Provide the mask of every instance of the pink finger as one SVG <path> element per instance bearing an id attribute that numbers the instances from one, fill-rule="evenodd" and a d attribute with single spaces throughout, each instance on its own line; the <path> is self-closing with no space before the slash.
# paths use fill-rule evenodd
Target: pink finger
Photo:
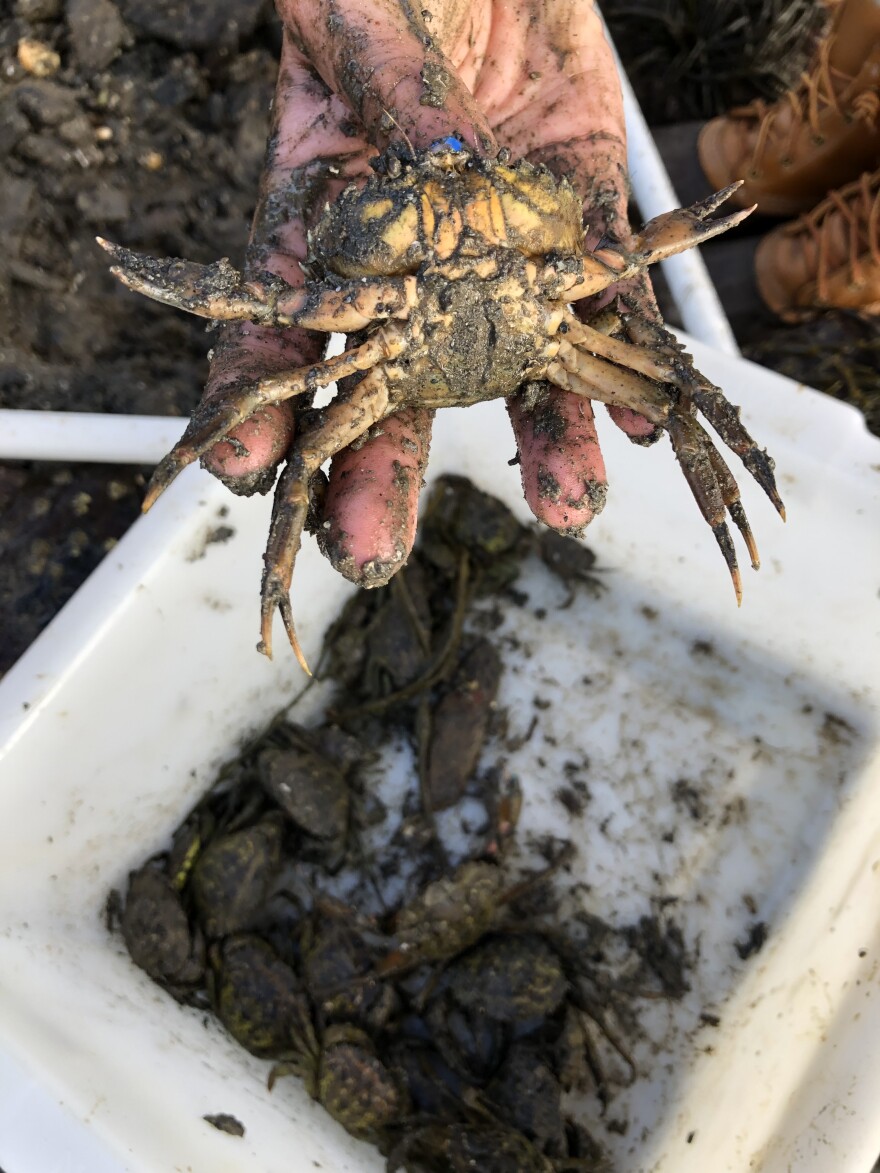
<path id="1" fill-rule="evenodd" d="M 524 495 L 536 518 L 552 528 L 568 533 L 577 534 L 604 508 L 607 492 L 607 480 L 590 401 L 559 389 L 548 387 L 545 396 L 536 406 L 527 407 L 520 396 L 507 400 L 507 407 L 517 441 Z"/>
<path id="2" fill-rule="evenodd" d="M 379 586 L 387 582 L 407 559 L 415 538 L 419 492 L 428 456 L 433 411 L 412 408 L 403 410 L 382 421 L 359 448 L 345 450 L 333 459 L 324 507 L 325 519 L 319 533 L 319 542 L 325 555 L 337 570 L 347 578 L 365 587 Z"/>
<path id="3" fill-rule="evenodd" d="M 653 444 L 662 435 L 662 429 L 652 423 L 647 418 L 631 409 L 609 405 L 607 409 L 610 418 L 632 441 Z"/>
<path id="4" fill-rule="evenodd" d="M 204 455 L 202 465 L 222 480 L 234 492 L 245 495 L 267 491 L 274 481 L 275 469 L 289 448 L 293 435 L 293 416 L 291 403 L 282 403 L 264 407 L 232 431 L 228 439 L 217 444 Z M 256 378 L 294 368 L 302 363 L 303 348 L 277 330 L 244 323 L 234 323 L 224 327 L 211 356 L 211 370 L 205 393 L 205 400 L 216 398 L 240 381 L 250 382 Z"/>

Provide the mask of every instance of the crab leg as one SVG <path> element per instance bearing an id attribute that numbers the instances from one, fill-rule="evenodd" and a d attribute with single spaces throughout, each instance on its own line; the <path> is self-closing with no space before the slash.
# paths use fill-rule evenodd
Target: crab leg
<path id="1" fill-rule="evenodd" d="M 724 459 L 712 443 L 708 441 L 706 453 L 711 464 L 724 504 L 742 536 L 748 549 L 752 568 L 756 570 L 760 569 L 760 556 L 742 503 L 738 486 Z"/>
<path id="2" fill-rule="evenodd" d="M 289 594 L 296 557 L 299 551 L 309 505 L 309 485 L 311 478 L 324 462 L 365 433 L 387 413 L 389 392 L 386 374 L 380 367 L 369 371 L 345 398 L 330 405 L 322 414 L 321 423 L 313 429 L 302 433 L 295 442 L 289 461 L 277 484 L 261 591 L 261 639 L 257 649 L 272 658 L 272 625 L 275 609 L 279 608 L 292 649 L 305 672 L 311 674 L 296 635 Z"/>
<path id="3" fill-rule="evenodd" d="M 565 315 L 566 341 L 638 372 L 650 379 L 674 385 L 687 395 L 704 415 L 727 446 L 738 455 L 784 519 L 785 510 L 775 484 L 772 458 L 759 449 L 741 421 L 738 409 L 728 401 L 721 390 L 710 383 L 694 366 L 691 358 L 670 332 L 658 324 L 637 316 L 617 319 L 631 341 L 627 343 L 581 323 L 570 312 Z"/>
<path id="4" fill-rule="evenodd" d="M 702 515 L 712 529 L 730 572 L 738 604 L 742 602 L 742 582 L 730 533 L 725 521 L 726 505 L 715 471 L 715 462 L 709 454 L 713 449 L 711 442 L 699 423 L 690 414 L 676 413 L 671 415 L 667 425 L 673 449 Z M 754 542 L 750 542 L 750 554 Z M 739 506 L 740 515 L 745 516 Z M 716 450 L 716 457 L 721 460 Z"/>
<path id="5" fill-rule="evenodd" d="M 676 209 L 655 218 L 645 225 L 632 250 L 625 252 L 619 248 L 599 246 L 593 253 L 583 257 L 583 276 L 571 278 L 571 286 L 565 293 L 566 300 L 572 301 L 600 292 L 615 282 L 628 279 L 640 273 L 649 265 L 701 244 L 739 224 L 754 211 L 754 206 L 710 221 L 707 217 L 741 185 L 740 181 L 685 209 Z M 552 270 L 548 268 L 548 276 L 552 278 Z"/>
<path id="6" fill-rule="evenodd" d="M 741 421 L 738 408 L 729 402 L 721 390 L 709 382 L 694 366 L 691 358 L 670 332 L 658 324 L 636 316 L 625 319 L 624 324 L 628 337 L 639 347 L 649 346 L 659 352 L 671 357 L 675 366 L 676 376 L 672 381 L 687 393 L 727 446 L 739 456 L 746 468 L 765 492 L 784 521 L 785 508 L 776 488 L 773 459 L 759 448 Z"/>
<path id="7" fill-rule="evenodd" d="M 759 566 L 758 552 L 734 478 L 702 427 L 687 411 L 677 407 L 669 393 L 642 375 L 580 350 L 564 340 L 559 345 L 556 359 L 548 364 L 545 376 L 563 389 L 603 402 L 632 408 L 669 431 L 675 453 L 703 516 L 712 529 L 729 569 L 739 604 L 742 595 L 741 580 L 730 534 L 724 519 L 727 510 L 746 542 L 753 567 Z"/>
<path id="8" fill-rule="evenodd" d="M 655 383 L 632 370 L 583 351 L 564 340 L 559 343 L 556 357 L 547 366 L 543 375 L 558 387 L 610 405 L 632 408 L 653 422 L 665 425 L 674 404 L 672 397 Z"/>
<path id="9" fill-rule="evenodd" d="M 275 276 L 261 282 L 247 280 L 224 259 L 206 266 L 174 258 L 156 259 L 98 238 L 99 243 L 116 262 L 110 271 L 128 288 L 158 301 L 212 320 L 244 320 L 267 325 L 284 326 L 294 325 L 325 332 L 355 332 L 378 320 L 407 317 L 416 300 L 416 277 L 389 278 L 380 285 L 340 279 L 329 285 L 297 289 Z"/>
<path id="10" fill-rule="evenodd" d="M 638 372 L 649 379 L 676 384 L 678 373 L 675 360 L 646 346 L 640 346 L 614 337 L 607 333 L 581 323 L 570 311 L 565 314 L 565 340 L 586 351 Z M 624 323 L 618 318 L 621 328 Z"/>
<path id="11" fill-rule="evenodd" d="M 193 415 L 181 439 L 157 467 L 151 479 L 143 504 L 146 512 L 181 471 L 227 435 L 230 431 L 260 408 L 319 388 L 353 373 L 370 369 L 382 361 L 398 356 L 405 344 L 396 326 L 376 330 L 361 346 L 336 356 L 286 374 L 269 376 L 251 384 L 246 384 L 236 392 L 202 403 Z"/>

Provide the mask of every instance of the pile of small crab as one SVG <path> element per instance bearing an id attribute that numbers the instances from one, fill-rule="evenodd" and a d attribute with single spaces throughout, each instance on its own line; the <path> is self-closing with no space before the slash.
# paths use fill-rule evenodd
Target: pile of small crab
<path id="1" fill-rule="evenodd" d="M 637 1077 L 641 998 L 678 1000 L 686 993 L 689 959 L 680 930 L 664 913 L 615 928 L 560 879 L 578 848 L 557 838 L 541 842 L 536 867 L 515 860 L 521 792 L 515 778 L 490 757 L 499 748 L 504 761 L 515 746 L 488 723 L 501 717 L 496 700 L 503 637 L 483 633 L 498 593 L 511 593 L 524 560 L 535 555 L 571 591 L 598 592 L 595 568 L 581 543 L 546 531 L 537 545 L 504 505 L 458 477 L 447 477 L 433 491 L 413 558 L 389 586 L 355 594 L 330 633 L 321 665 L 334 688 L 325 718 L 306 727 L 280 715 L 229 764 L 174 834 L 168 848 L 131 873 L 124 899 L 110 905 L 132 960 L 180 1002 L 213 1012 L 235 1041 L 266 1063 L 269 1089 L 290 1075 L 349 1133 L 380 1148 L 389 1168 L 416 1173 L 546 1173 L 609 1169 L 599 1134 L 608 1105 Z M 398 806 L 378 799 L 386 747 L 410 742 L 410 768 Z M 241 1136 L 247 1123 L 221 1113 L 208 1122 Z M 453 816 L 442 832 L 440 811 Z"/>
<path id="2" fill-rule="evenodd" d="M 266 377 L 199 406 L 179 443 L 156 469 L 145 501 L 148 508 L 179 472 L 266 404 L 310 394 L 336 380 L 346 380 L 330 406 L 299 431 L 277 486 L 262 586 L 261 650 L 270 656 L 272 619 L 279 609 L 291 644 L 304 668 L 288 594 L 309 511 L 311 480 L 327 460 L 404 406 L 449 407 L 514 395 L 524 384 L 542 380 L 589 399 L 632 409 L 665 430 L 703 516 L 714 532 L 740 599 L 742 583 L 726 518 L 729 514 L 745 541 L 753 567 L 758 567 L 758 553 L 733 476 L 698 418 L 699 411 L 749 470 L 784 517 L 770 458 L 755 443 L 722 391 L 701 375 L 669 330 L 637 313 L 606 310 L 587 323 L 577 317 L 571 305 L 643 272 L 650 264 L 699 244 L 739 223 L 749 211 L 709 218 L 735 188 L 727 188 L 699 204 L 658 217 L 645 226 L 630 252 L 610 243 L 585 253 L 581 203 L 568 182 L 524 161 L 512 165 L 505 151 L 495 160 L 477 157 L 452 138 L 421 152 L 388 151 L 375 164 L 376 173 L 363 187 L 349 187 L 325 212 L 312 237 L 308 268 L 314 278 L 297 290 L 275 276 L 248 282 L 224 260 L 206 267 L 179 260 L 155 260 L 102 241 L 115 263 L 113 272 L 133 290 L 213 320 L 239 319 L 355 336 L 345 353 L 281 375 Z"/>

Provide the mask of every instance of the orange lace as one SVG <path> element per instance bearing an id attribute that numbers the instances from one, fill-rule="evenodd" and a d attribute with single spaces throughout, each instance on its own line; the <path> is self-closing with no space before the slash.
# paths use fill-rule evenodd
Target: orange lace
<path id="1" fill-rule="evenodd" d="M 865 266 L 869 263 L 880 266 L 880 171 L 864 174 L 856 181 L 831 193 L 821 204 L 792 224 L 789 230 L 794 234 L 806 230 L 816 246 L 817 266 L 816 282 L 818 296 L 821 301 L 828 301 L 827 283 L 830 267 L 829 249 L 832 234 L 831 223 L 835 214 L 843 218 L 847 227 L 848 251 L 847 261 L 852 285 L 861 285 L 865 280 Z"/>
<path id="2" fill-rule="evenodd" d="M 792 154 L 797 136 L 805 120 L 817 139 L 821 138 L 820 116 L 825 109 L 830 109 L 840 117 L 851 116 L 874 124 L 880 115 L 880 96 L 875 90 L 864 90 L 853 97 L 845 111 L 838 98 L 854 79 L 831 67 L 829 57 L 834 38 L 829 36 L 821 44 L 816 64 L 811 72 L 803 72 L 799 86 L 789 91 L 772 106 L 761 99 L 731 112 L 734 116 L 755 118 L 760 121 L 751 164 L 752 173 L 757 172 L 761 155 L 770 140 L 782 106 L 787 102 L 793 114 L 788 132 L 788 140 L 782 153 L 783 160 Z"/>

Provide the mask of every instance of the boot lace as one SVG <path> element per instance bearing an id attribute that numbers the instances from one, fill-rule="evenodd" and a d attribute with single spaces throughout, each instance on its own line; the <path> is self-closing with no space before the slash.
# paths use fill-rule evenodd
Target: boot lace
<path id="1" fill-rule="evenodd" d="M 817 260 L 816 285 L 820 301 L 828 301 L 828 279 L 831 268 L 840 262 L 830 256 L 834 217 L 838 216 L 844 220 L 847 239 L 847 263 L 851 283 L 858 286 L 865 282 L 868 265 L 880 265 L 880 172 L 864 174 L 857 180 L 843 188 L 831 192 L 823 202 L 791 225 L 791 233 L 806 232 L 814 243 Z"/>
<path id="2" fill-rule="evenodd" d="M 802 73 L 800 84 L 770 106 L 761 98 L 732 112 L 734 116 L 754 119 L 759 123 L 751 164 L 752 174 L 757 172 L 761 157 L 778 124 L 781 110 L 790 107 L 791 115 L 781 156 L 783 160 L 790 158 L 794 150 L 797 137 L 804 123 L 808 124 L 815 140 L 822 141 L 821 115 L 827 108 L 840 117 L 853 117 L 875 125 L 880 117 L 880 96 L 874 89 L 867 89 L 853 96 L 844 110 L 840 98 L 854 79 L 832 67 L 829 59 L 834 37 L 829 37 L 820 46 L 817 62 L 811 71 Z"/>

